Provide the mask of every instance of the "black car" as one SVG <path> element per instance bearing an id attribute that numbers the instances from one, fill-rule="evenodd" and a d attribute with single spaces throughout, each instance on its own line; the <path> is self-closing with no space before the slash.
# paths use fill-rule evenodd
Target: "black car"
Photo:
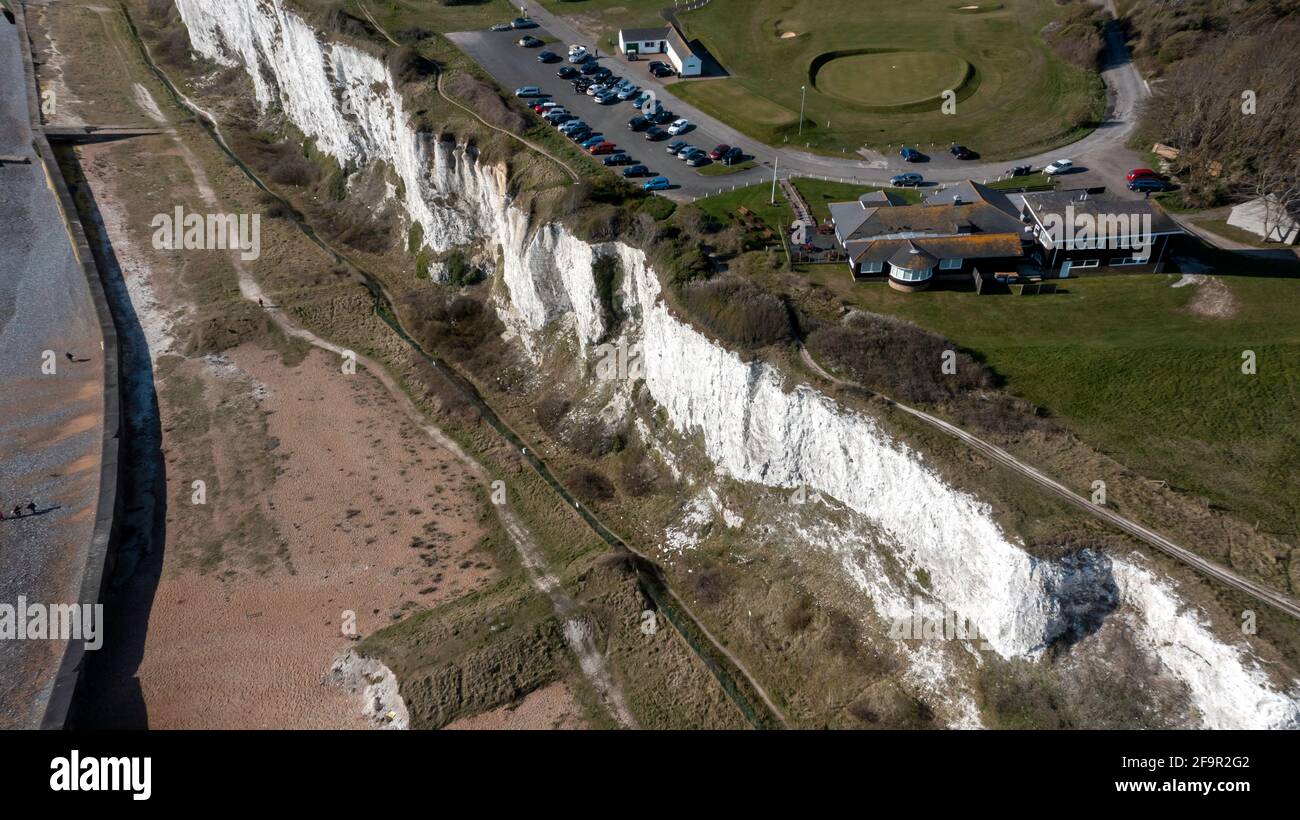
<path id="1" fill-rule="evenodd" d="M 584 75 L 590 75 L 601 70 L 606 70 L 596 62 L 590 61 L 581 66 L 580 73 Z"/>
<path id="2" fill-rule="evenodd" d="M 612 71 L 605 67 L 601 67 L 591 73 L 590 77 L 598 82 L 605 82 L 612 77 Z"/>
<path id="3" fill-rule="evenodd" d="M 650 127 L 645 133 L 645 139 L 649 141 L 659 141 L 667 138 L 668 135 L 666 130 L 656 127 Z"/>
<path id="4" fill-rule="evenodd" d="M 630 162 L 631 158 L 625 153 L 621 152 L 617 152 L 606 156 L 603 160 L 603 164 L 608 167 L 626 164 Z"/>
<path id="5" fill-rule="evenodd" d="M 572 84 L 574 91 L 580 94 L 584 94 L 590 85 L 591 84 L 583 80 L 575 80 Z"/>
<path id="6" fill-rule="evenodd" d="M 585 140 L 593 134 L 589 127 L 581 127 L 567 132 L 567 136 L 574 142 L 580 142 Z"/>
<path id="7" fill-rule="evenodd" d="M 1013 177 L 1027 175 L 1032 172 L 1032 166 L 1028 165 L 1019 165 L 1021 166 L 1016 166 L 1008 170 L 1005 175 Z"/>
<path id="8" fill-rule="evenodd" d="M 673 76 L 675 73 L 672 68 L 662 63 L 653 63 L 649 69 L 651 74 L 657 78 L 663 78 Z"/>
<path id="9" fill-rule="evenodd" d="M 653 123 L 661 125 L 670 123 L 678 118 L 673 112 L 666 110 L 660 110 L 660 111 L 650 116 L 650 119 Z"/>
<path id="10" fill-rule="evenodd" d="M 551 51 L 547 50 L 542 52 L 537 55 L 537 61 L 544 63 L 552 63 L 560 61 L 561 59 L 559 55 Z"/>
<path id="11" fill-rule="evenodd" d="M 526 35 L 516 41 L 520 47 L 533 48 L 541 46 L 544 43 L 539 39 L 530 35 Z"/>
<path id="12" fill-rule="evenodd" d="M 529 29 L 538 27 L 538 24 L 530 19 L 526 18 L 516 18 L 510 22 L 511 27 L 515 29 Z"/>
<path id="13" fill-rule="evenodd" d="M 569 79 L 578 76 L 578 72 L 574 67 L 566 65 L 557 70 L 556 77 L 562 79 Z"/>
<path id="14" fill-rule="evenodd" d="M 744 158 L 743 150 L 737 146 L 733 146 L 723 153 L 719 160 L 725 164 L 730 164 L 742 161 Z"/>
<path id="15" fill-rule="evenodd" d="M 627 127 L 633 131 L 641 131 L 647 129 L 651 124 L 647 118 L 638 115 L 630 119 L 627 123 Z"/>
<path id="16" fill-rule="evenodd" d="M 648 169 L 645 165 L 637 164 L 624 169 L 623 174 L 624 177 L 635 177 L 648 176 L 650 173 Z"/>
<path id="17" fill-rule="evenodd" d="M 964 145 L 955 144 L 950 147 L 950 153 L 959 160 L 968 160 L 976 158 L 976 154 Z"/>

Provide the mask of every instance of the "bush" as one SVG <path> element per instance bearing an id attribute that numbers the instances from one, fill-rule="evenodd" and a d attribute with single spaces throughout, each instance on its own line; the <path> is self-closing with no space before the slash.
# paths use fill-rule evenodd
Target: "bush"
<path id="1" fill-rule="evenodd" d="M 873 314 L 859 314 L 846 324 L 821 326 L 813 330 L 805 342 L 812 355 L 826 367 L 865 387 L 906 403 L 937 404 L 964 394 L 994 388 L 995 380 L 991 371 L 967 354 L 955 351 L 956 346 L 944 338 L 903 321 Z M 948 350 L 956 353 L 954 374 L 945 374 L 942 368 Z"/>
<path id="2" fill-rule="evenodd" d="M 680 289 L 681 303 L 688 313 L 716 336 L 729 343 L 751 348 L 790 341 L 794 337 L 790 311 L 782 299 L 745 280 L 732 277 L 722 278 L 688 283 Z"/>
<path id="3" fill-rule="evenodd" d="M 575 496 L 587 503 L 611 500 L 615 493 L 613 484 L 600 472 L 585 466 L 577 466 L 570 469 L 567 475 L 566 483 L 571 489 Z"/>
<path id="4" fill-rule="evenodd" d="M 551 433 L 555 432 L 559 424 L 570 410 L 571 402 L 566 398 L 554 393 L 547 393 L 538 400 L 533 409 L 535 417 L 544 430 Z"/>
<path id="5" fill-rule="evenodd" d="M 529 126 L 530 122 L 523 114 L 509 108 L 492 86 L 466 73 L 453 73 L 444 81 L 444 89 L 452 97 L 475 112 L 486 122 L 498 128 L 514 134 L 522 134 Z"/>
<path id="6" fill-rule="evenodd" d="M 402 45 L 388 55 L 388 68 L 395 81 L 399 84 L 415 81 L 436 75 L 438 70 L 437 63 L 423 56 L 412 45 Z"/>

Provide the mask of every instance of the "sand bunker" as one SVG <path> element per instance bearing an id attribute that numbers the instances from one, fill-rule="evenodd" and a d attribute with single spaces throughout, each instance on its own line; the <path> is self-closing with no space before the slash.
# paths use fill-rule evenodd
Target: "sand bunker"
<path id="1" fill-rule="evenodd" d="M 788 39 L 797 37 L 799 35 L 795 32 L 791 31 L 787 31 L 780 34 L 780 39 Z"/>

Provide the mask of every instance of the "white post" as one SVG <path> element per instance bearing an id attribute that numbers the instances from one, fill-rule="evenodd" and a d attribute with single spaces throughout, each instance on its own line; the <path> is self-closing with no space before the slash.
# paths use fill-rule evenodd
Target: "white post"
<path id="1" fill-rule="evenodd" d="M 799 122 L 799 135 L 802 136 L 802 128 L 804 116 L 804 111 L 806 96 L 806 85 L 801 85 L 801 104 Z"/>
<path id="2" fill-rule="evenodd" d="M 775 200 L 775 195 L 777 180 L 777 176 L 779 165 L 779 154 L 775 159 L 770 201 L 769 204 L 774 206 Z"/>

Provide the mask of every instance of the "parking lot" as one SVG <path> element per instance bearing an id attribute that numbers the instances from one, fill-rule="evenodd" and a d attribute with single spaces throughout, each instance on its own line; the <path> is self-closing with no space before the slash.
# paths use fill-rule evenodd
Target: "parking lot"
<path id="1" fill-rule="evenodd" d="M 762 179 L 766 169 L 758 167 L 717 176 L 704 176 L 678 159 L 666 154 L 666 146 L 678 138 L 709 152 L 720 143 L 731 141 L 697 126 L 682 135 L 655 142 L 646 141 L 643 132 L 634 132 L 627 127 L 628 120 L 640 113 L 627 100 L 601 105 L 592 98 L 574 90 L 569 80 L 558 79 L 555 72 L 569 62 L 540 63 L 536 57 L 548 49 L 564 58 L 570 43 L 555 39 L 544 27 L 524 31 L 477 31 L 453 33 L 447 36 L 487 71 L 509 92 L 521 86 L 537 86 L 571 113 L 590 125 L 594 133 L 601 133 L 637 163 L 646 165 L 651 174 L 666 176 L 674 187 L 664 193 L 675 198 L 701 196 L 718 192 L 720 188 L 751 184 Z M 599 52 L 596 60 L 614 72 L 613 81 L 623 77 L 643 88 L 659 89 L 649 73 L 650 60 L 628 63 Z M 549 42 L 538 48 L 519 47 L 515 42 L 526 33 Z M 673 111 L 674 100 L 664 99 L 664 107 Z M 608 169 L 619 176 L 624 166 Z M 754 146 L 742 144 L 748 156 Z"/>

